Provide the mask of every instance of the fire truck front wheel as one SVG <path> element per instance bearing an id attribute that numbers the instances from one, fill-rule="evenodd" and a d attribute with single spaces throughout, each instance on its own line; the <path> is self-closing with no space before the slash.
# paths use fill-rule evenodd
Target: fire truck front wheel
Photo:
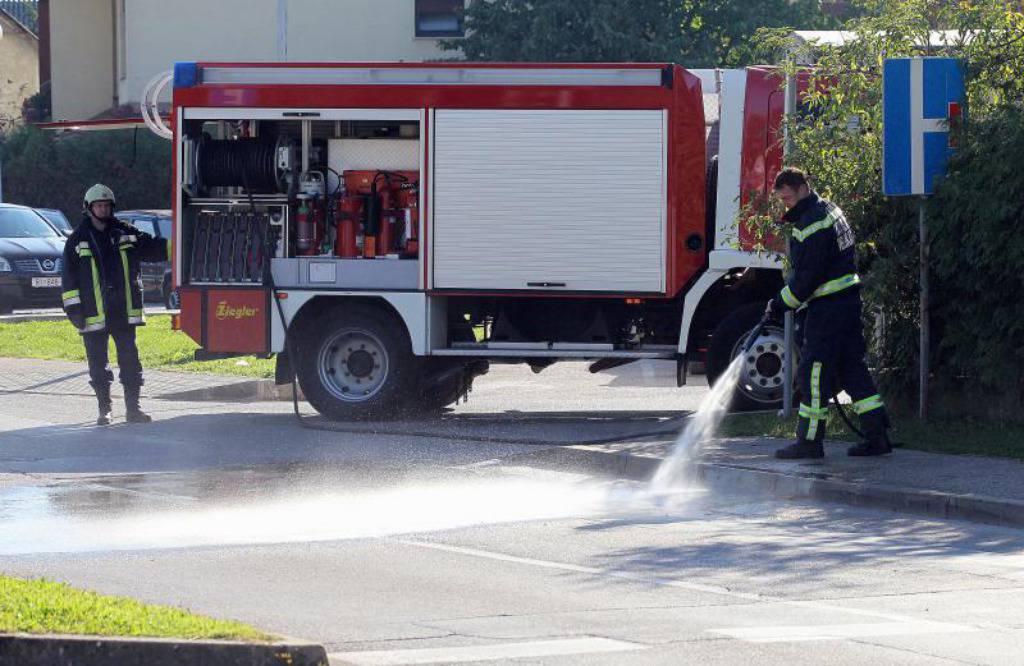
<path id="1" fill-rule="evenodd" d="M 776 409 L 781 406 L 783 390 L 784 337 L 782 327 L 771 325 L 765 328 L 749 353 L 745 357 L 731 407 L 732 411 L 750 411 Z M 707 377 L 712 385 L 726 370 L 734 358 L 742 353 L 744 344 L 764 312 L 764 304 L 759 302 L 741 305 L 724 317 L 713 332 L 707 351 Z"/>
<path id="2" fill-rule="evenodd" d="M 351 305 L 331 311 L 307 329 L 303 342 L 298 374 L 302 390 L 313 407 L 322 414 L 333 419 L 341 420 L 394 417 L 403 414 L 408 408 L 415 384 L 416 366 L 410 343 L 403 326 L 394 316 L 380 309 L 362 305 Z"/>

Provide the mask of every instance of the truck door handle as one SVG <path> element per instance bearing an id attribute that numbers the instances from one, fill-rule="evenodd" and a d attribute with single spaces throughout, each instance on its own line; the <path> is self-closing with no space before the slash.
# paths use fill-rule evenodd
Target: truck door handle
<path id="1" fill-rule="evenodd" d="M 562 282 L 528 282 L 527 285 L 529 287 L 567 287 L 566 283 Z"/>

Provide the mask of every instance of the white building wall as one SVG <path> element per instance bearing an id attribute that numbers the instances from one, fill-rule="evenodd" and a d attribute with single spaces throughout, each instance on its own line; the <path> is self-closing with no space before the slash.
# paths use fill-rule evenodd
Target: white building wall
<path id="1" fill-rule="evenodd" d="M 439 50 L 437 39 L 415 38 L 414 0 L 216 0 L 178 0 L 170 6 L 165 0 L 116 0 L 124 3 L 126 70 L 119 83 L 120 103 L 137 103 L 147 82 L 156 74 L 171 68 L 174 62 L 211 60 L 256 62 L 269 61 L 423 61 L 453 55 Z"/>
<path id="2" fill-rule="evenodd" d="M 276 37 L 278 26 L 277 0 L 176 0 L 173 4 L 162 0 L 116 0 L 124 3 L 125 51 L 123 76 L 119 76 L 119 100 L 121 104 L 138 104 L 144 87 L 157 73 L 171 69 L 176 61 L 218 60 L 233 61 L 277 61 Z"/>
<path id="3" fill-rule="evenodd" d="M 0 13 L 0 130 L 4 129 L 7 124 L 20 118 L 23 101 L 39 91 L 39 75 L 38 40 L 5 15 Z"/>
<path id="4" fill-rule="evenodd" d="M 420 61 L 454 57 L 454 53 L 441 51 L 437 39 L 415 37 L 415 0 L 176 0 L 170 4 L 164 0 L 51 0 L 52 62 L 54 93 L 54 119 L 89 118 L 117 104 L 138 104 L 145 84 L 160 72 L 171 69 L 176 61 L 401 61 Z"/>
<path id="5" fill-rule="evenodd" d="M 92 117 L 111 107 L 114 102 L 113 12 L 111 0 L 51 0 L 50 11 L 52 116 L 54 120 L 74 120 Z"/>
<path id="6" fill-rule="evenodd" d="M 288 4 L 288 22 L 287 59 L 291 61 L 420 61 L 454 57 L 457 53 L 441 51 L 437 39 L 415 37 L 414 0 L 290 0 Z"/>

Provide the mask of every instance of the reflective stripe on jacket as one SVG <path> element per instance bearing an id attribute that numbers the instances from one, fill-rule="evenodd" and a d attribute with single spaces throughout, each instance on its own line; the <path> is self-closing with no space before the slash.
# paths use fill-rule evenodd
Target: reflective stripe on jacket
<path id="1" fill-rule="evenodd" d="M 812 192 L 788 212 L 784 218 L 793 225 L 789 256 L 791 269 L 786 282 L 779 295 L 779 299 L 789 308 L 796 309 L 813 300 L 860 288 L 860 279 L 856 272 L 854 238 L 852 230 L 845 216 L 839 207 Z"/>
<path id="2" fill-rule="evenodd" d="M 96 235 L 91 222 L 87 217 L 66 241 L 62 262 L 63 306 L 65 313 L 82 334 L 105 330 L 110 316 L 124 317 L 127 324 L 137 326 L 145 324 L 140 265 L 142 261 L 165 261 L 167 257 L 166 244 L 119 220 L 111 219 L 107 224 L 116 241 L 117 270 L 103 273 Z M 118 299 L 117 307 L 113 307 L 109 299 Z"/>

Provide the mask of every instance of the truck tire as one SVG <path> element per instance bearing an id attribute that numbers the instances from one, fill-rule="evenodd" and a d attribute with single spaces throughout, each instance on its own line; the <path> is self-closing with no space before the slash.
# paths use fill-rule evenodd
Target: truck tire
<path id="1" fill-rule="evenodd" d="M 416 406 L 418 412 L 429 415 L 442 413 L 444 409 L 469 393 L 476 377 L 486 373 L 490 367 L 486 360 L 469 360 L 435 358 L 421 358 L 420 393 Z M 462 326 L 454 325 L 450 328 L 451 341 L 456 342 L 472 342 L 476 339 L 472 327 L 467 324 Z"/>
<path id="2" fill-rule="evenodd" d="M 418 366 L 403 322 L 383 308 L 354 303 L 330 311 L 303 328 L 298 367 L 299 383 L 308 401 L 321 414 L 334 420 L 387 419 L 409 413 L 418 378 Z"/>
<path id="3" fill-rule="evenodd" d="M 782 406 L 783 379 L 784 341 L 782 326 L 769 326 L 764 332 L 744 364 L 731 406 L 732 411 L 776 410 Z M 736 308 L 721 320 L 713 332 L 707 352 L 707 375 L 709 383 L 713 385 L 726 370 L 731 362 L 741 351 L 742 345 L 763 314 L 765 305 L 761 303 L 748 303 Z"/>
<path id="4" fill-rule="evenodd" d="M 162 299 L 167 310 L 176 310 L 180 309 L 180 298 L 177 290 L 172 288 L 169 276 L 163 280 L 161 291 Z"/>
<path id="5" fill-rule="evenodd" d="M 443 374 L 449 375 L 441 381 L 421 388 L 421 393 L 416 405 L 416 411 L 426 414 L 438 414 L 471 391 L 474 380 L 488 371 L 489 366 L 486 360 L 476 360 L 471 362 L 457 361 L 453 364 L 449 360 L 447 371 Z M 431 374 L 437 373 L 438 367 L 425 368 L 423 375 L 424 379 Z"/>

